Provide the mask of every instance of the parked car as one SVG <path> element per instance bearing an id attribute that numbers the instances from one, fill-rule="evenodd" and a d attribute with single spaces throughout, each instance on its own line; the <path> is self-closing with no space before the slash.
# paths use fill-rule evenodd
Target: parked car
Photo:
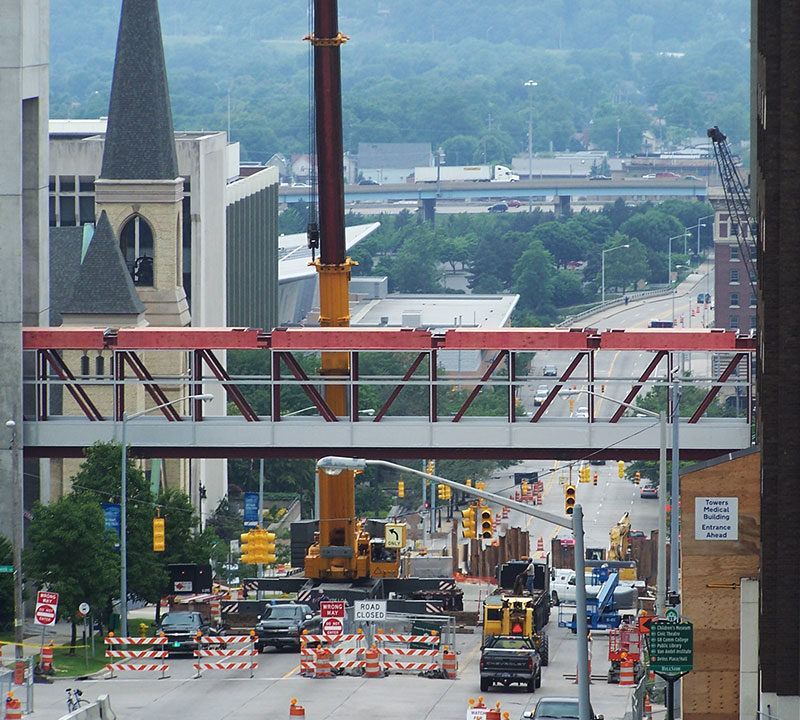
<path id="1" fill-rule="evenodd" d="M 542 697 L 538 702 L 533 712 L 527 711 L 523 713 L 522 718 L 529 720 L 575 720 L 579 717 L 579 702 L 578 698 L 566 697 Z M 604 715 L 596 715 L 590 705 L 589 714 L 591 720 L 604 720 Z"/>
<path id="2" fill-rule="evenodd" d="M 558 372 L 555 365 L 545 365 L 543 369 L 543 376 L 557 376 Z"/>
<path id="3" fill-rule="evenodd" d="M 508 206 L 508 207 L 512 207 L 516 208 L 521 207 L 521 202 L 518 200 L 514 199 L 510 199 L 510 200 L 505 201 Z"/>
<path id="4" fill-rule="evenodd" d="M 506 212 L 508 209 L 508 204 L 504 202 L 500 202 L 492 205 L 488 207 L 488 212 L 493 213 L 502 212 Z"/>
<path id="5" fill-rule="evenodd" d="M 602 175 L 596 175 L 588 177 L 590 181 L 599 180 L 612 180 L 612 176 Z"/>
<path id="6" fill-rule="evenodd" d="M 656 173 L 656 178 L 666 178 L 679 179 L 680 175 L 673 172 L 668 171 L 664 172 Z"/>
<path id="7" fill-rule="evenodd" d="M 261 653 L 266 646 L 272 646 L 278 649 L 285 647 L 293 647 L 299 649 L 301 637 L 306 629 L 311 634 L 321 634 L 321 618 L 308 604 L 287 603 L 273 605 L 268 605 L 263 613 L 259 618 L 255 629 L 257 638 L 256 643 L 257 650 Z"/>
<path id="8" fill-rule="evenodd" d="M 684 178 L 686 180 L 696 181 L 700 181 L 700 178 L 696 176 L 692 175 L 685 175 Z"/>
<path id="9" fill-rule="evenodd" d="M 361 180 L 357 183 L 360 185 L 367 185 L 378 186 L 381 184 L 380 183 L 372 179 L 368 179 L 366 178 Z"/>
<path id="10" fill-rule="evenodd" d="M 656 177 L 656 175 L 652 173 L 651 174 L 647 174 L 642 176 L 642 179 L 655 179 Z"/>
<path id="11" fill-rule="evenodd" d="M 197 611 L 171 611 L 162 617 L 157 628 L 157 633 L 163 633 L 167 639 L 167 643 L 164 647 L 169 655 L 175 655 L 184 653 L 191 654 L 198 647 L 197 640 L 198 632 L 205 636 L 217 636 L 221 634 L 221 630 L 214 626 Z"/>
<path id="12" fill-rule="evenodd" d="M 629 531 L 628 536 L 630 538 L 645 538 L 646 536 L 645 532 L 641 530 L 633 530 L 633 529 Z"/>
<path id="13" fill-rule="evenodd" d="M 658 486 L 652 485 L 646 485 L 641 488 L 640 493 L 640 497 L 644 499 L 652 498 L 653 499 L 658 499 L 659 495 L 659 490 Z"/>
<path id="14" fill-rule="evenodd" d="M 589 414 L 588 407 L 584 406 L 580 406 L 582 407 L 578 407 L 573 416 L 577 418 L 588 418 Z"/>
<path id="15" fill-rule="evenodd" d="M 549 393 L 549 387 L 545 384 L 540 384 L 537 388 L 534 398 L 534 406 L 540 406 L 547 397 Z"/>

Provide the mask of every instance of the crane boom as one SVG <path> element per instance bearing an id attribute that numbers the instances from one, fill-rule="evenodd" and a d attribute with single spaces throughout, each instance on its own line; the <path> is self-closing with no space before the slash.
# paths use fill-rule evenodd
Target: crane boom
<path id="1" fill-rule="evenodd" d="M 734 164 L 727 137 L 715 126 L 706 131 L 712 142 L 715 157 L 723 188 L 731 225 L 737 239 L 740 257 L 745 267 L 752 292 L 755 294 L 756 280 L 756 273 L 752 255 L 755 245 L 757 230 L 750 211 L 749 195 Z"/>

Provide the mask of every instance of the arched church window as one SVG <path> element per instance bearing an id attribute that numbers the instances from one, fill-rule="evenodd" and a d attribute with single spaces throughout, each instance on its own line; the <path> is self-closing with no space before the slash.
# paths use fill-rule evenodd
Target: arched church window
<path id="1" fill-rule="evenodd" d="M 120 247 L 135 285 L 152 286 L 154 281 L 153 261 L 154 257 L 154 244 L 152 231 L 146 220 L 139 215 L 135 215 L 126 222 L 120 233 Z"/>

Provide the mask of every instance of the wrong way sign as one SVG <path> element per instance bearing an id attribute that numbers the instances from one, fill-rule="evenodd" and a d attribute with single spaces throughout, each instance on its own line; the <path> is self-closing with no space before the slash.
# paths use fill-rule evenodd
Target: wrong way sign
<path id="1" fill-rule="evenodd" d="M 47 591 L 39 591 L 37 594 L 37 603 L 34 612 L 34 620 L 37 625 L 50 626 L 55 624 L 57 616 L 57 610 L 59 594 Z"/>

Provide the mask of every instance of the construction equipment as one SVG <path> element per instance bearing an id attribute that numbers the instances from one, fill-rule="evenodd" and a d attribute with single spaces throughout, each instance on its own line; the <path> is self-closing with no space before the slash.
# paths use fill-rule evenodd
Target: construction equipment
<path id="1" fill-rule="evenodd" d="M 606 556 L 607 560 L 627 560 L 628 546 L 628 541 L 630 530 L 630 519 L 629 514 L 627 511 L 620 519 L 616 525 L 612 527 L 609 534 L 610 538 L 609 549 Z"/>
<path id="2" fill-rule="evenodd" d="M 620 579 L 616 572 L 609 573 L 607 568 L 598 568 L 599 573 L 598 577 L 604 581 L 596 598 L 586 598 L 587 625 L 591 629 L 608 629 L 620 627 L 621 620 L 614 598 L 614 593 Z M 577 633 L 577 618 L 575 612 L 563 605 L 559 605 L 559 613 L 558 626 L 569 628 L 573 633 Z"/>
<path id="3" fill-rule="evenodd" d="M 532 638 L 541 658 L 542 665 L 546 666 L 549 661 L 549 642 L 543 627 L 549 622 L 550 610 L 550 595 L 549 584 L 550 578 L 549 555 L 537 552 L 530 561 L 518 560 L 508 562 L 498 567 L 497 572 L 498 589 L 485 599 L 483 607 L 483 636 L 493 635 L 500 636 L 522 636 Z"/>
<path id="4" fill-rule="evenodd" d="M 633 662 L 634 677 L 637 682 L 644 671 L 641 662 L 642 644 L 642 636 L 637 625 L 625 623 L 616 628 L 609 630 L 608 641 L 608 659 L 610 663 L 608 678 L 608 683 L 619 683 L 620 665 L 623 661 Z"/>
<path id="5" fill-rule="evenodd" d="M 723 188 L 731 225 L 739 246 L 739 255 L 748 275 L 751 291 L 756 294 L 756 273 L 754 263 L 756 248 L 757 227 L 750 211 L 749 194 L 737 171 L 726 136 L 721 132 L 717 125 L 707 130 L 707 135 L 711 140 L 717 165 Z"/>

